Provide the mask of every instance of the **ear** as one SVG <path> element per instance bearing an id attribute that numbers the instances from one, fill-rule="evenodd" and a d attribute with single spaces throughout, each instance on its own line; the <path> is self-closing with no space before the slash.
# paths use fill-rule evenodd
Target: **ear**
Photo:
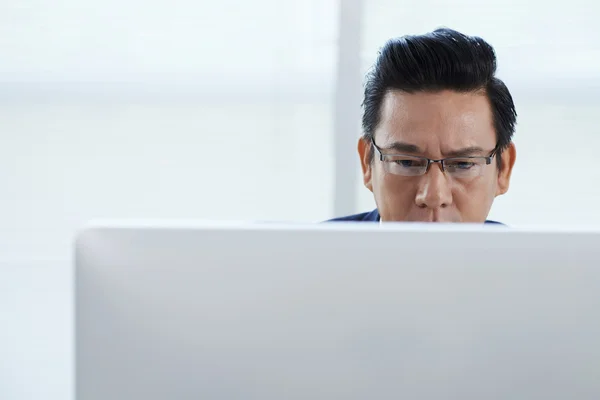
<path id="1" fill-rule="evenodd" d="M 516 159 L 516 149 L 515 144 L 511 142 L 509 146 L 501 153 L 502 161 L 500 170 L 498 174 L 498 181 L 496 195 L 497 196 L 505 194 L 508 191 L 512 172 Z"/>
<path id="2" fill-rule="evenodd" d="M 358 142 L 358 152 L 360 159 L 363 176 L 363 182 L 365 186 L 372 192 L 373 191 L 372 182 L 372 159 L 371 154 L 373 150 L 371 145 L 371 141 L 367 140 L 363 137 L 361 137 Z"/>

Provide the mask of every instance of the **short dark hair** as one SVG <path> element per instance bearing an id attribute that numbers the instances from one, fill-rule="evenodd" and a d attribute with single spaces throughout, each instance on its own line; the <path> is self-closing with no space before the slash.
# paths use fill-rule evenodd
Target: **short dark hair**
<path id="1" fill-rule="evenodd" d="M 381 107 L 385 96 L 389 91 L 396 90 L 411 93 L 422 91 L 434 92 L 444 90 L 452 90 L 460 92 L 484 91 L 491 105 L 497 142 L 495 152 L 498 156 L 510 145 L 515 129 L 517 113 L 509 90 L 501 80 L 495 77 L 496 67 L 496 56 L 493 47 L 479 37 L 465 35 L 449 28 L 440 28 L 424 35 L 409 35 L 389 40 L 380 51 L 376 61 L 366 77 L 363 105 L 364 111 L 362 120 L 363 136 L 366 140 L 371 140 L 380 121 Z M 501 158 L 497 157 L 499 167 Z M 374 154 L 371 148 L 371 160 Z"/>

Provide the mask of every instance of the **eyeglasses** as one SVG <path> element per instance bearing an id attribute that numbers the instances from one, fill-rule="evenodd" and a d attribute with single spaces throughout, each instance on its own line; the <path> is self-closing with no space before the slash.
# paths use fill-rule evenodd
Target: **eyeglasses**
<path id="1" fill-rule="evenodd" d="M 375 144 L 374 139 L 370 139 L 374 148 L 377 152 L 380 160 L 384 163 L 385 170 L 390 174 L 409 177 L 418 176 L 422 176 L 428 172 L 431 164 L 439 163 L 443 172 L 454 178 L 467 179 L 478 177 L 483 174 L 485 166 L 490 164 L 495 155 L 495 149 L 486 157 L 481 156 L 475 157 L 455 157 L 435 160 L 424 157 L 396 154 L 383 154 L 380 148 Z"/>

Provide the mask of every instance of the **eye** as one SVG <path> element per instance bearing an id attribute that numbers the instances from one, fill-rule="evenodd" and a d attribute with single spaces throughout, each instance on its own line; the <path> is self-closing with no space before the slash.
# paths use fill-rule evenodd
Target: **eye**
<path id="1" fill-rule="evenodd" d="M 414 167 L 419 166 L 419 165 L 418 161 L 409 159 L 403 159 L 399 160 L 395 160 L 394 162 L 399 165 L 403 167 Z"/>
<path id="2" fill-rule="evenodd" d="M 456 162 L 453 166 L 454 168 L 461 169 L 469 169 L 475 165 L 475 163 L 474 162 L 466 161 L 459 161 L 461 162 Z"/>
<path id="3" fill-rule="evenodd" d="M 446 163 L 446 167 L 451 170 L 468 170 L 472 168 L 478 164 L 475 160 L 465 159 L 459 159 L 457 160 L 448 160 Z"/>
<path id="4" fill-rule="evenodd" d="M 397 165 L 402 168 L 411 169 L 421 168 L 426 167 L 427 161 L 422 159 L 406 156 L 396 156 L 390 160 L 394 165 Z"/>

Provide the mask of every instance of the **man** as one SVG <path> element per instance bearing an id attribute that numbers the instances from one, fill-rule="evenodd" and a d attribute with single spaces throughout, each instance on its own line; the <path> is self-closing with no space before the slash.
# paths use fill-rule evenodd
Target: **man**
<path id="1" fill-rule="evenodd" d="M 496 59 L 494 49 L 481 38 L 464 35 L 456 31 L 444 28 L 423 35 L 407 36 L 391 40 L 385 44 L 367 78 L 364 93 L 363 135 L 358 142 L 358 152 L 361 162 L 364 185 L 373 193 L 377 209 L 371 212 L 339 218 L 331 221 L 399 221 L 492 223 L 486 220 L 495 197 L 507 192 L 517 152 L 512 141 L 517 116 L 511 95 L 503 82 L 495 77 Z"/>

